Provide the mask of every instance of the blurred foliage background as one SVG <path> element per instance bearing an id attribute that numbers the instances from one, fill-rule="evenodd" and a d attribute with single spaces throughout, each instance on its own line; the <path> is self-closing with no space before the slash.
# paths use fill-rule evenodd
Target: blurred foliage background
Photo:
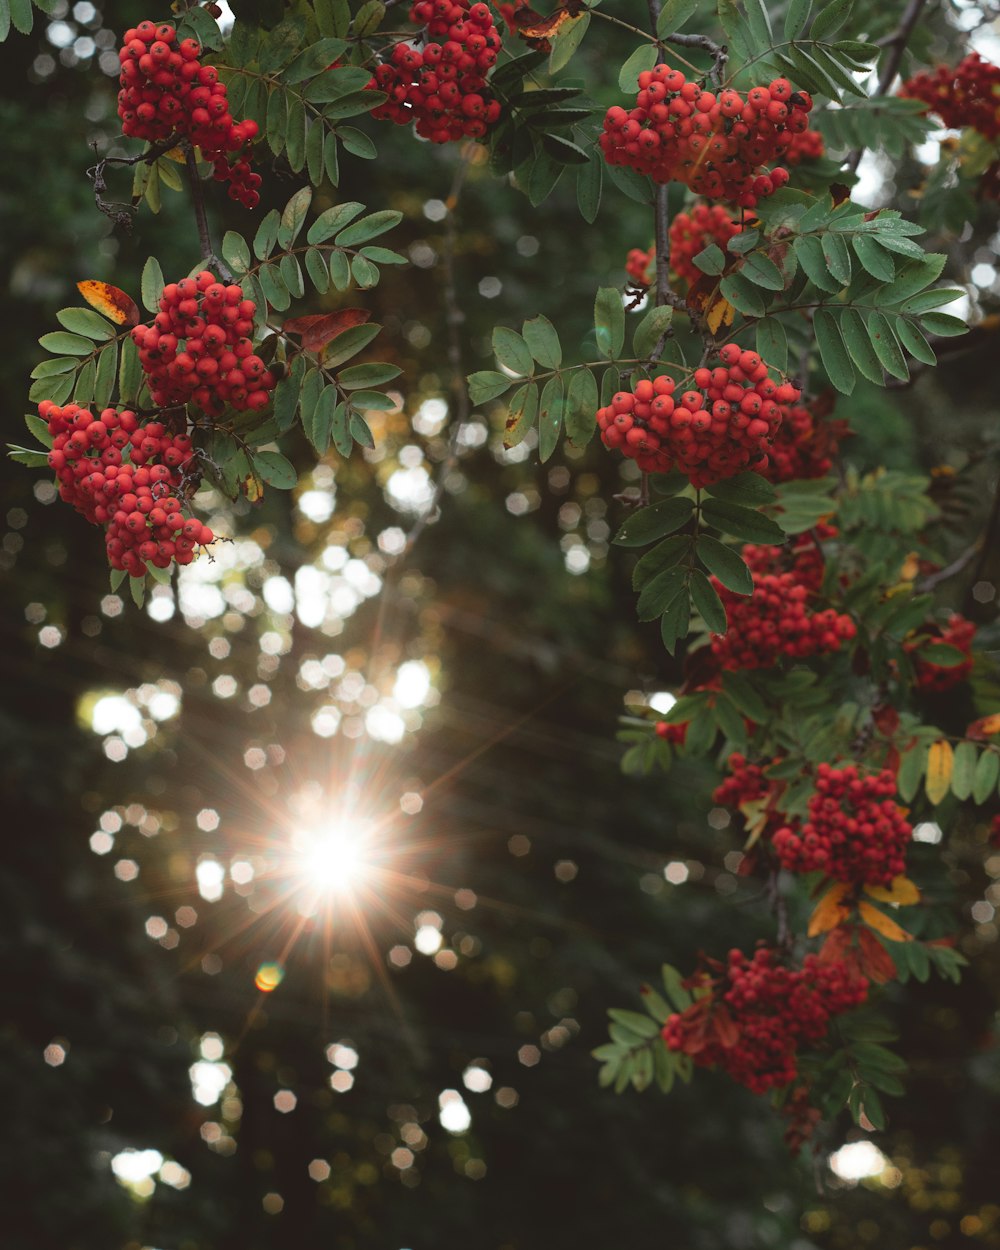
<path id="1" fill-rule="evenodd" d="M 3 460 L 0 763 L 8 830 L 0 875 L 0 935 L 6 999 L 0 1031 L 1 1179 L 9 1250 L 213 1250 L 329 1246 L 342 1250 L 558 1250 L 661 1241 L 687 1249 L 1000 1246 L 998 983 L 992 897 L 1000 856 L 985 857 L 983 828 L 934 846 L 963 905 L 955 923 L 974 964 L 963 985 L 889 989 L 914 1077 L 863 1180 L 827 1158 L 857 1132 L 840 1123 L 808 1155 L 790 1161 L 767 1104 L 709 1074 L 666 1098 L 600 1091 L 589 1050 L 604 1040 L 606 1006 L 631 1004 L 665 958 L 680 967 L 769 933 L 768 910 L 730 870 L 738 844 L 695 769 L 638 782 L 619 775 L 616 717 L 680 680 L 653 627 L 636 625 L 626 562 L 607 553 L 629 476 L 599 448 L 561 451 L 541 467 L 531 444 L 504 453 L 501 412 L 475 412 L 455 431 L 442 265 L 459 151 L 418 143 L 403 129 L 367 123 L 381 150 L 377 162 L 344 158 L 342 187 L 319 193 L 317 208 L 348 198 L 406 214 L 389 242 L 412 260 L 363 298 L 387 329 L 377 355 L 403 366 L 398 411 L 375 417 L 376 451 L 314 466 L 305 445 L 284 448 L 301 469 L 298 490 L 234 508 L 206 491 L 198 502 L 215 530 L 235 537 L 137 610 L 109 592 L 101 538 L 59 503 L 45 477 Z M 169 278 L 197 261 L 193 222 L 180 195 L 122 236 L 95 209 L 85 170 L 113 139 L 117 35 L 147 10 L 62 2 L 51 19 L 2 47 L 0 266 L 6 329 L 0 372 L 10 435 L 16 441 L 37 340 L 85 278 L 105 278 L 135 292 L 144 256 L 155 252 Z M 652 238 L 643 207 L 609 193 L 594 227 L 581 223 L 570 185 L 533 210 L 515 188 L 493 181 L 474 152 L 452 220 L 464 371 L 488 367 L 490 328 L 542 312 L 585 352 L 595 286 L 622 282 L 625 251 Z M 996 352 L 988 329 L 931 375 L 889 395 L 860 389 L 845 412 L 857 432 L 847 456 L 860 466 L 938 469 L 955 551 L 985 525 L 996 478 Z M 378 826 L 379 885 L 314 909 L 290 849 L 296 832 L 345 809 Z M 996 212 L 974 204 L 970 223 L 940 239 L 976 306 L 997 307 Z M 601 30 L 582 54 L 603 103 L 615 99 L 614 66 L 631 50 Z M 869 193 L 908 208 L 922 168 L 863 165 Z M 928 55 L 954 51 L 958 10 L 933 8 L 922 36 Z M 296 184 L 281 163 L 265 168 L 266 207 L 283 204 Z M 399 554 L 440 488 L 439 508 L 408 554 Z M 216 201 L 213 229 L 247 226 Z M 990 545 L 975 579 L 1000 577 Z M 965 607 L 990 622 L 991 595 Z"/>

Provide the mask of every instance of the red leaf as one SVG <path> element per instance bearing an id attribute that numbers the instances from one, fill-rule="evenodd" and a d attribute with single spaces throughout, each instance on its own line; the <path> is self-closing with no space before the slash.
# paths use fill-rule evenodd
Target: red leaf
<path id="1" fill-rule="evenodd" d="M 896 967 L 891 957 L 872 932 L 862 927 L 858 932 L 860 951 L 860 967 L 865 976 L 875 984 L 883 984 L 896 978 Z"/>
<path id="2" fill-rule="evenodd" d="M 358 308 L 345 308 L 332 313 L 311 315 L 289 319 L 284 322 L 282 328 L 285 332 L 302 336 L 302 347 L 304 351 L 319 352 L 331 341 L 346 330 L 367 322 L 371 315 L 370 311 Z"/>
<path id="3" fill-rule="evenodd" d="M 739 1042 L 739 1031 L 730 1014 L 725 1006 L 719 1005 L 712 1016 L 712 1023 L 714 1032 L 721 1046 L 726 1049 L 730 1049 Z"/>
<path id="4" fill-rule="evenodd" d="M 134 300 L 124 291 L 103 281 L 88 280 L 77 283 L 78 289 L 88 303 L 116 324 L 128 328 L 138 325 L 140 318 L 140 311 Z"/>

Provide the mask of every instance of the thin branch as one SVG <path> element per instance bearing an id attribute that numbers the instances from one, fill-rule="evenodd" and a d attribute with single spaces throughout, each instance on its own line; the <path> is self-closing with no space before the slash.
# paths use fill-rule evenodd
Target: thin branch
<path id="1" fill-rule="evenodd" d="M 669 183 L 657 186 L 655 206 L 656 276 L 655 303 L 657 307 L 673 304 L 669 273 L 670 254 L 669 231 L 670 224 L 668 202 Z"/>
<path id="2" fill-rule="evenodd" d="M 233 276 L 231 272 L 214 251 L 211 240 L 206 208 L 203 183 L 198 172 L 197 161 L 193 149 L 189 146 L 186 153 L 186 169 L 198 231 L 201 255 L 206 264 L 215 267 L 223 281 L 231 281 Z"/>
<path id="3" fill-rule="evenodd" d="M 915 587 L 917 593 L 926 593 L 963 570 L 982 548 L 983 540 L 980 538 L 963 552 L 953 561 L 941 569 L 924 577 Z"/>
<path id="4" fill-rule="evenodd" d="M 890 49 L 880 69 L 878 84 L 872 98 L 876 98 L 886 95 L 897 75 L 907 44 L 922 13 L 927 0 L 909 0 L 896 30 L 886 45 Z M 857 171 L 864 149 L 859 147 L 848 156 L 847 167 L 852 174 Z"/>
<path id="5" fill-rule="evenodd" d="M 720 45 L 706 36 L 699 34 L 672 33 L 661 37 L 663 41 L 681 47 L 702 49 L 710 54 L 714 59 L 713 67 L 709 74 L 709 78 L 713 85 L 718 88 L 722 85 L 725 70 L 728 60 L 728 47 Z"/>

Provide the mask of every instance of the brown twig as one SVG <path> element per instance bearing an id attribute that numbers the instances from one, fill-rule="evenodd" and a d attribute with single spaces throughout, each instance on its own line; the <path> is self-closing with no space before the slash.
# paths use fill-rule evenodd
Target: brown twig
<path id="1" fill-rule="evenodd" d="M 709 79 L 714 87 L 720 87 L 723 81 L 725 69 L 728 61 L 728 47 L 717 43 L 706 36 L 698 34 L 671 33 L 660 37 L 663 41 L 681 47 L 702 49 L 714 57 L 714 64 L 709 73 Z"/>
<path id="2" fill-rule="evenodd" d="M 906 47 L 927 0 L 908 0 L 907 4 L 897 29 L 886 42 L 889 51 L 881 67 L 877 86 L 872 98 L 876 98 L 886 95 L 896 76 Z M 864 149 L 859 147 L 850 153 L 847 162 L 847 168 L 852 174 L 857 172 Z"/>

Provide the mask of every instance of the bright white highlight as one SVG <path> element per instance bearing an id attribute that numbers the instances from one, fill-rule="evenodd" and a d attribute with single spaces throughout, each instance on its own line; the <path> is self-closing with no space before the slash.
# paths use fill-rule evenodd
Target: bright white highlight
<path id="1" fill-rule="evenodd" d="M 204 1106 L 212 1106 L 219 1100 L 232 1078 L 232 1069 L 226 1064 L 201 1059 L 190 1066 L 189 1072 L 194 1100 Z"/>
<path id="2" fill-rule="evenodd" d="M 676 703 L 676 696 L 669 692 L 663 691 L 657 692 L 650 696 L 648 704 L 652 709 L 666 715 Z"/>
<path id="3" fill-rule="evenodd" d="M 163 1165 L 164 1159 L 161 1153 L 153 1149 L 138 1150 L 127 1149 L 112 1157 L 111 1168 L 115 1176 L 123 1183 L 134 1184 L 144 1181 L 153 1176 Z"/>
<path id="4" fill-rule="evenodd" d="M 888 1161 L 881 1151 L 871 1142 L 863 1140 L 844 1145 L 829 1157 L 829 1167 L 840 1179 L 851 1182 L 880 1175 L 888 1165 Z"/>
<path id="5" fill-rule="evenodd" d="M 439 1119 L 443 1128 L 452 1133 L 458 1134 L 466 1132 L 471 1124 L 471 1114 L 461 1095 L 457 1090 L 445 1089 L 439 1096 Z"/>
<path id="6" fill-rule="evenodd" d="M 357 882 L 365 867 L 361 855 L 362 827 L 349 822 L 335 822 L 319 830 L 301 830 L 293 836 L 293 845 L 298 855 L 297 869 L 306 884 L 321 893 L 345 893 Z"/>

